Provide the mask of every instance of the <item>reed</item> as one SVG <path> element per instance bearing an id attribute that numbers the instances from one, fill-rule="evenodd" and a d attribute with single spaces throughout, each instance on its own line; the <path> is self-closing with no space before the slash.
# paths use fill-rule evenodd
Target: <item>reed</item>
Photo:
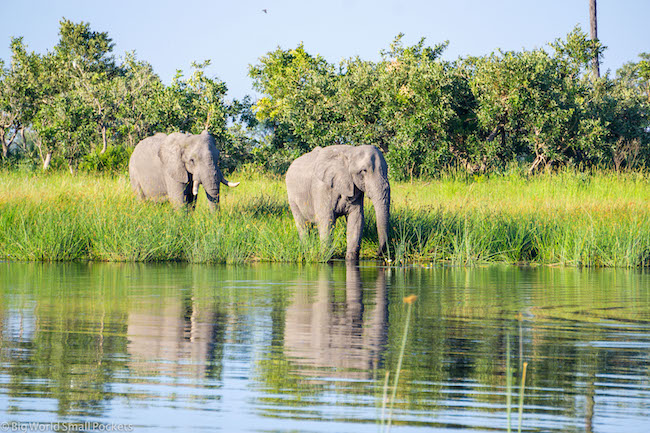
<path id="1" fill-rule="evenodd" d="M 223 189 L 220 212 L 210 213 L 202 195 L 194 213 L 172 210 L 168 204 L 141 203 L 134 198 L 126 177 L 55 173 L 32 175 L 0 171 L 0 258 L 9 260 L 178 261 L 201 263 L 238 263 L 251 261 L 316 262 L 345 257 L 345 219 L 338 220 L 331 244 L 321 247 L 315 232 L 304 242 L 299 241 L 287 203 L 284 183 L 281 178 L 253 175 L 249 178 L 232 176 L 243 182 L 236 190 Z M 529 178 L 514 172 L 488 178 L 446 174 L 437 180 L 393 183 L 391 224 L 390 259 L 393 264 L 448 264 L 460 266 L 499 262 L 592 267 L 643 267 L 650 266 L 650 177 L 643 173 L 618 174 L 605 172 L 589 174 L 568 171 Z M 377 236 L 373 211 L 370 204 L 366 211 L 366 227 L 361 249 L 361 259 L 376 259 Z"/>
<path id="2" fill-rule="evenodd" d="M 411 294 L 403 299 L 403 301 L 407 306 L 407 310 L 398 360 L 390 399 L 387 400 L 389 376 L 389 372 L 387 371 L 383 390 L 382 407 L 380 422 L 380 429 L 382 433 L 384 432 L 388 433 L 390 432 L 393 419 L 393 412 L 403 361 L 407 340 L 409 333 L 410 320 L 413 303 L 417 300 L 417 295 Z M 385 410 L 388 403 L 388 413 L 385 418 Z"/>

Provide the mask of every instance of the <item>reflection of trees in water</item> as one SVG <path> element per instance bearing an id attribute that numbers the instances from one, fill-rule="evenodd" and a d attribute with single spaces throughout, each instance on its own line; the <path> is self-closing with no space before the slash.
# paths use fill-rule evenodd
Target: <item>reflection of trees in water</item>
<path id="1" fill-rule="evenodd" d="M 333 267 L 308 267 L 258 273 L 240 268 L 229 270 L 206 268 L 175 268 L 174 272 L 156 267 L 61 265 L 13 265 L 0 267 L 0 315 L 2 391 L 15 400 L 53 399 L 61 416 L 103 415 L 114 398 L 149 399 L 147 384 L 162 382 L 171 377 L 212 387 L 222 384 L 224 359 L 258 349 L 256 385 L 278 395 L 278 405 L 314 404 L 300 396 L 332 388 L 319 378 L 334 377 L 350 380 L 338 392 L 366 394 L 375 367 L 380 388 L 384 369 L 394 371 L 404 319 L 402 295 L 418 292 L 398 397 L 401 407 L 432 412 L 454 400 L 457 406 L 470 401 L 481 412 L 504 404 L 505 335 L 510 334 L 515 368 L 520 344 L 529 367 L 525 404 L 583 423 L 597 431 L 605 397 L 612 406 L 617 400 L 603 393 L 603 386 L 632 390 L 623 402 L 630 403 L 638 383 L 649 379 L 647 341 L 643 335 L 649 324 L 649 276 L 632 273 L 568 271 L 544 269 L 478 269 L 394 270 L 385 276 L 383 270 Z M 275 279 L 271 289 L 261 290 L 216 283 L 221 280 L 242 281 L 245 287 Z M 269 322 L 255 325 L 264 341 L 252 341 L 251 311 Z M 122 382 L 134 384 L 128 395 L 118 394 L 111 385 Z M 22 303 L 9 303 L 8 292 Z M 300 282 L 287 289 L 287 281 Z"/>
<path id="2" fill-rule="evenodd" d="M 383 359 L 382 367 L 394 371 L 404 319 L 401 288 L 413 288 L 420 296 L 415 307 L 398 397 L 401 407 L 426 411 L 438 410 L 446 406 L 461 407 L 471 401 L 480 412 L 505 403 L 505 358 L 506 336 L 511 335 L 513 375 L 520 377 L 522 361 L 529 362 L 525 404 L 540 408 L 547 407 L 569 419 L 585 420 L 587 431 L 599 411 L 595 378 L 614 374 L 648 378 L 647 354 L 616 346 L 617 336 L 626 334 L 625 324 L 648 327 L 647 281 L 625 272 L 617 280 L 615 271 L 604 275 L 576 270 L 564 270 L 497 268 L 479 269 L 399 270 L 390 275 L 390 325 L 384 315 L 382 342 L 378 351 L 364 341 L 360 330 L 372 328 L 367 319 L 368 302 L 358 302 L 358 292 L 349 290 L 356 275 L 347 273 L 345 295 L 328 272 L 320 274 L 315 289 L 304 284 L 289 296 L 282 327 L 283 344 L 272 344 L 269 357 L 263 364 L 262 379 L 270 392 L 292 392 L 298 396 L 318 393 L 324 383 L 318 378 L 371 378 L 376 359 Z M 600 347 L 591 343 L 614 341 L 613 347 Z M 281 400 L 280 405 L 302 404 L 299 397 L 295 401 Z M 352 392 L 356 385 L 351 383 L 339 392 Z M 602 318 L 613 321 L 611 327 L 603 323 Z M 640 300 L 639 304 L 629 303 L 630 297 Z M 372 302 L 366 291 L 361 299 Z M 629 380 L 611 378 L 612 383 Z M 384 376 L 380 368 L 379 383 Z"/>
<path id="3" fill-rule="evenodd" d="M 101 303 L 90 303 L 69 299 L 63 302 L 41 300 L 37 301 L 29 318 L 32 331 L 27 340 L 24 335 L 15 340 L 3 333 L 5 353 L 10 362 L 7 373 L 10 378 L 6 385 L 8 395 L 14 398 L 38 398 L 53 399 L 57 401 L 57 413 L 62 416 L 73 413 L 81 415 L 101 416 L 110 400 L 115 397 L 108 384 L 113 382 L 117 371 L 124 369 L 126 364 L 124 359 L 113 354 L 126 352 L 126 320 L 123 312 L 114 310 Z"/>
<path id="4" fill-rule="evenodd" d="M 301 373 L 306 375 L 317 374 L 314 370 L 335 369 L 324 374 L 340 377 L 355 378 L 371 378 L 380 361 L 382 352 L 385 348 L 388 313 L 384 269 L 378 269 L 374 285 L 369 285 L 371 295 L 364 298 L 364 289 L 358 266 L 348 265 L 346 269 L 345 294 L 333 286 L 331 268 L 323 268 L 320 273 L 315 291 L 308 287 L 296 287 L 291 295 L 289 303 L 286 309 L 284 332 L 284 352 L 298 368 Z"/>
<path id="5" fill-rule="evenodd" d="M 108 384 L 113 382 L 117 371 L 125 369 L 125 359 L 114 354 L 126 352 L 126 310 L 123 305 L 124 293 L 109 284 L 103 286 L 97 283 L 103 281 L 105 274 L 85 264 L 29 264 L 3 263 L 0 273 L 0 317 L 4 316 L 0 346 L 2 373 L 8 377 L 8 382 L 0 385 L 15 402 L 6 412 L 19 413 L 23 409 L 19 402 L 42 398 L 44 403 L 36 407 L 40 410 L 50 410 L 50 400 L 55 402 L 55 410 L 61 417 L 70 414 L 100 416 L 115 396 Z M 71 279 L 76 279 L 82 290 L 77 292 L 69 287 Z M 16 333 L 5 327 L 16 319 Z M 9 303 L 10 297 L 17 300 Z"/>
<path id="6" fill-rule="evenodd" d="M 8 396 L 17 399 L 54 399 L 58 416 L 103 416 L 113 398 L 148 399 L 146 392 L 122 394 L 114 391 L 114 383 L 150 383 L 164 376 L 221 380 L 227 315 L 216 303 L 205 299 L 205 290 L 196 297 L 192 292 L 164 289 L 174 285 L 162 280 L 154 267 L 147 267 L 144 275 L 138 274 L 143 267 L 103 266 L 26 264 L 0 269 L 0 357 L 3 374 L 8 375 L 8 382 L 1 385 Z M 28 301 L 29 308 L 8 308 L 4 299 L 7 287 L 23 302 Z M 8 407 L 7 412 L 24 410 L 18 403 L 14 409 Z M 134 281 L 139 295 L 133 297 Z"/>

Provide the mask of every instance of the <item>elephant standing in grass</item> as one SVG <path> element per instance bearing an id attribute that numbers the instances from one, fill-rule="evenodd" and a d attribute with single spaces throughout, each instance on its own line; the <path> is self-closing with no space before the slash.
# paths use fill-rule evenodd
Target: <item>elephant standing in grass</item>
<path id="1" fill-rule="evenodd" d="M 184 205 L 194 209 L 199 185 L 203 184 L 210 207 L 215 210 L 219 202 L 220 182 L 233 188 L 240 184 L 226 181 L 218 165 L 219 152 L 216 147 L 214 138 L 206 131 L 198 135 L 179 133 L 166 134 L 158 133 L 139 142 L 132 153 L 129 164 L 129 174 L 132 187 L 138 198 L 159 201 L 169 201 L 178 208 Z"/>
<path id="2" fill-rule="evenodd" d="M 375 208 L 380 256 L 387 250 L 388 244 L 390 201 L 390 189 L 386 162 L 380 150 L 374 146 L 368 145 L 359 146 L 333 145 L 323 148 L 319 147 L 295 160 L 290 166 L 286 175 L 286 183 L 290 207 L 301 238 L 305 235 L 308 222 L 317 224 L 321 241 L 327 241 L 337 218 L 345 214 L 347 221 L 347 243 L 346 260 L 358 261 L 364 221 L 364 194 L 368 195 Z"/>

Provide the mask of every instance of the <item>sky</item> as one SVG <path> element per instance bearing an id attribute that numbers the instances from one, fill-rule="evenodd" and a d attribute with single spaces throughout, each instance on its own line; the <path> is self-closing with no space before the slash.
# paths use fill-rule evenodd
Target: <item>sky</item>
<path id="1" fill-rule="evenodd" d="M 541 48 L 558 38 L 563 38 L 577 25 L 589 33 L 589 0 L 496 0 L 492 1 L 460 0 L 397 1 L 393 0 L 330 0 L 317 2 L 309 0 L 153 0 L 0 0 L 0 59 L 10 61 L 10 37 L 22 36 L 30 51 L 44 53 L 51 50 L 58 41 L 59 21 L 64 17 L 74 22 L 88 22 L 94 31 L 106 31 L 115 43 L 114 54 L 121 58 L 127 51 L 135 51 L 138 59 L 149 62 L 164 82 L 168 84 L 179 68 L 189 75 L 193 61 L 212 60 L 207 74 L 226 82 L 229 98 L 241 98 L 246 95 L 256 96 L 248 72 L 249 65 L 258 63 L 260 57 L 277 48 L 293 49 L 302 42 L 307 52 L 313 55 L 319 54 L 333 64 L 355 55 L 367 60 L 379 60 L 380 50 L 387 49 L 398 33 L 404 33 L 404 45 L 416 44 L 423 36 L 430 47 L 447 39 L 450 43 L 442 59 L 451 60 L 470 55 L 486 55 L 498 49 L 517 50 Z M 610 69 L 612 76 L 623 63 L 638 60 L 638 53 L 650 51 L 650 0 L 598 0 L 598 37 L 607 47 L 601 67 L 601 74 Z"/>

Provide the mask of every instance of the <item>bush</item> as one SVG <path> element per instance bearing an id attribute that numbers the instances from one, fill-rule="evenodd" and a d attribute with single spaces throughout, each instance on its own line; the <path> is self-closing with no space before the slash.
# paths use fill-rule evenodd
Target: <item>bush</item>
<path id="1" fill-rule="evenodd" d="M 128 169 L 128 165 L 131 153 L 133 152 L 133 148 L 124 146 L 109 146 L 106 151 L 107 152 L 102 153 L 98 150 L 89 153 L 83 157 L 79 166 L 80 170 L 87 172 L 94 172 L 115 173 L 126 172 Z"/>

